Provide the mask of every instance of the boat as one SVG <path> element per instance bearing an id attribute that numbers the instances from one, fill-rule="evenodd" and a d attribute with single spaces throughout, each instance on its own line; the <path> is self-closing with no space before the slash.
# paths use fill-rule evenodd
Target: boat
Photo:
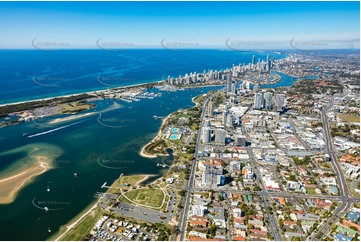
<path id="1" fill-rule="evenodd" d="M 78 173 L 74 173 L 74 177 L 78 177 Z"/>

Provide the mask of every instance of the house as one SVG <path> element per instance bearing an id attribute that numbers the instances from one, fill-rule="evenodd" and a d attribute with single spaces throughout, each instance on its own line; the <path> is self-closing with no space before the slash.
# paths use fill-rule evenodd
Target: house
<path id="1" fill-rule="evenodd" d="M 207 227 L 208 223 L 208 219 L 204 217 L 195 215 L 191 216 L 189 223 L 192 227 L 194 226 Z"/>
<path id="2" fill-rule="evenodd" d="M 254 229 L 250 229 L 249 232 L 250 232 L 249 236 L 250 238 L 260 240 L 260 239 L 265 240 L 268 238 L 267 233 L 267 231 L 263 231 Z"/>
<path id="3" fill-rule="evenodd" d="M 329 210 L 332 205 L 332 201 L 329 200 L 325 200 L 318 198 L 314 199 L 312 201 L 315 205 L 316 208 L 322 208 L 326 210 Z"/>
<path id="4" fill-rule="evenodd" d="M 341 233 L 339 233 L 335 235 L 334 238 L 335 241 L 352 241 L 352 238 Z"/>
<path id="5" fill-rule="evenodd" d="M 226 228 L 225 212 L 223 207 L 217 208 L 213 208 L 215 207 L 209 209 L 209 210 L 214 212 L 217 214 L 213 216 L 213 220 L 216 225 L 220 228 Z"/>
<path id="6" fill-rule="evenodd" d="M 241 236 L 235 236 L 234 239 L 236 241 L 246 241 L 246 238 Z"/>
<path id="7" fill-rule="evenodd" d="M 360 213 L 359 213 L 355 211 L 350 211 L 352 212 L 349 212 L 347 216 L 347 220 L 348 220 L 355 223 L 356 222 L 360 219 Z"/>
<path id="8" fill-rule="evenodd" d="M 343 225 L 348 228 L 355 228 L 359 233 L 360 231 L 360 226 L 357 224 L 352 222 L 345 219 L 342 221 L 342 223 Z"/>
<path id="9" fill-rule="evenodd" d="M 296 227 L 297 226 L 297 222 L 288 220 L 286 220 L 286 222 L 285 220 L 283 224 L 292 228 Z"/>

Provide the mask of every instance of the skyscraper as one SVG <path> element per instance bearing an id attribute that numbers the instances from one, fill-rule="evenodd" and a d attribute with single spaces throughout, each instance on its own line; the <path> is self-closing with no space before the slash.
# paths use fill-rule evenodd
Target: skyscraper
<path id="1" fill-rule="evenodd" d="M 218 144 L 225 145 L 226 131 L 223 129 L 216 129 L 215 132 L 215 143 Z"/>
<path id="2" fill-rule="evenodd" d="M 255 84 L 253 88 L 253 91 L 256 93 L 260 91 L 260 88 L 259 84 Z"/>
<path id="3" fill-rule="evenodd" d="M 266 71 L 269 71 L 270 67 L 269 55 L 267 55 L 266 64 Z"/>
<path id="4" fill-rule="evenodd" d="M 227 93 L 231 92 L 232 90 L 232 82 L 231 75 L 229 74 L 227 74 Z"/>
<path id="5" fill-rule="evenodd" d="M 228 114 L 226 118 L 226 127 L 232 127 L 233 125 L 233 119 L 231 114 Z"/>
<path id="6" fill-rule="evenodd" d="M 265 109 L 269 109 L 268 110 L 272 109 L 272 93 L 268 92 L 267 91 L 264 95 L 265 105 Z"/>
<path id="7" fill-rule="evenodd" d="M 255 93 L 254 100 L 254 109 L 262 109 L 264 106 L 264 102 L 263 93 L 261 92 L 257 93 Z"/>
<path id="8" fill-rule="evenodd" d="M 202 141 L 203 143 L 207 143 L 211 141 L 211 131 L 210 127 L 203 127 L 202 130 Z"/>
<path id="9" fill-rule="evenodd" d="M 231 90 L 232 94 L 236 94 L 236 83 L 232 83 L 231 86 Z"/>
<path id="10" fill-rule="evenodd" d="M 252 58 L 252 67 L 254 67 L 255 63 L 255 55 L 253 55 Z"/>
<path id="11" fill-rule="evenodd" d="M 245 135 L 240 135 L 236 136 L 236 146 L 238 146 L 245 147 L 247 142 L 247 140 Z"/>
<path id="12" fill-rule="evenodd" d="M 249 90 L 250 90 L 250 82 L 246 81 L 245 84 L 246 82 L 246 89 Z"/>
<path id="13" fill-rule="evenodd" d="M 282 111 L 283 111 L 285 99 L 285 95 L 283 94 L 276 94 L 275 98 L 276 102 L 276 107 L 277 111 L 281 112 Z"/>

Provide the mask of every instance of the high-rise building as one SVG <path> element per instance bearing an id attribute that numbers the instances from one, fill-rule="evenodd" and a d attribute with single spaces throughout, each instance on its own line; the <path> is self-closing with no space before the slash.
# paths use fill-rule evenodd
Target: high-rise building
<path id="1" fill-rule="evenodd" d="M 219 175 L 215 176 L 217 177 L 217 184 L 216 182 L 217 186 L 223 186 L 225 182 L 225 176 L 223 175 Z"/>
<path id="2" fill-rule="evenodd" d="M 259 84 L 255 84 L 253 88 L 253 92 L 257 93 L 258 92 L 260 91 L 260 85 Z"/>
<path id="3" fill-rule="evenodd" d="M 222 123 L 225 127 L 227 120 L 227 110 L 225 110 L 222 115 Z"/>
<path id="4" fill-rule="evenodd" d="M 269 71 L 271 67 L 270 64 L 269 54 L 268 56 L 267 54 L 266 65 L 266 71 Z"/>
<path id="5" fill-rule="evenodd" d="M 227 93 L 231 92 L 232 90 L 232 82 L 231 75 L 229 74 L 227 74 Z"/>
<path id="6" fill-rule="evenodd" d="M 213 100 L 209 101 L 206 107 L 206 114 L 208 117 L 212 117 L 213 115 L 213 101 L 211 101 Z"/>
<path id="7" fill-rule="evenodd" d="M 240 162 L 236 160 L 232 160 L 230 163 L 230 167 L 232 172 L 236 172 L 240 171 L 241 167 Z"/>
<path id="8" fill-rule="evenodd" d="M 264 108 L 268 110 L 272 109 L 272 93 L 268 92 L 267 91 L 264 95 L 264 104 L 265 102 Z"/>
<path id="9" fill-rule="evenodd" d="M 247 142 L 246 136 L 244 135 L 238 135 L 236 138 L 236 146 L 238 146 L 245 147 Z"/>
<path id="10" fill-rule="evenodd" d="M 226 127 L 233 127 L 233 122 L 232 115 L 230 114 L 227 115 L 226 123 Z"/>
<path id="11" fill-rule="evenodd" d="M 210 129 L 211 125 L 211 121 L 210 120 L 206 120 L 205 125 L 205 127 L 209 127 Z"/>
<path id="12" fill-rule="evenodd" d="M 196 204 L 198 205 L 193 205 L 192 208 L 192 215 L 199 216 L 204 216 L 204 211 L 205 213 L 206 207 L 203 205 Z"/>
<path id="13" fill-rule="evenodd" d="M 231 92 L 232 94 L 236 94 L 236 83 L 232 83 L 231 86 Z"/>
<path id="14" fill-rule="evenodd" d="M 246 82 L 246 89 L 249 90 L 250 90 L 250 82 L 246 81 L 245 84 Z"/>
<path id="15" fill-rule="evenodd" d="M 207 143 L 211 141 L 211 131 L 210 127 L 203 127 L 202 129 L 202 133 L 200 134 L 202 134 L 201 138 L 203 143 Z"/>
<path id="16" fill-rule="evenodd" d="M 210 185 L 212 177 L 212 174 L 209 169 L 206 169 L 206 170 L 202 172 L 202 186 L 204 187 L 208 187 Z"/>
<path id="17" fill-rule="evenodd" d="M 275 99 L 276 103 L 275 101 L 277 111 L 281 112 L 282 111 L 283 111 L 285 100 L 285 95 L 283 94 L 276 94 Z"/>
<path id="18" fill-rule="evenodd" d="M 258 92 L 260 93 L 255 93 L 254 100 L 254 104 L 253 108 L 256 109 L 263 109 L 264 105 L 264 101 L 263 94 L 262 92 Z"/>
<path id="19" fill-rule="evenodd" d="M 252 58 L 252 67 L 254 67 L 255 63 L 255 55 L 253 55 Z"/>
<path id="20" fill-rule="evenodd" d="M 215 142 L 216 144 L 225 145 L 226 134 L 226 130 L 222 129 L 216 129 L 215 132 Z"/>

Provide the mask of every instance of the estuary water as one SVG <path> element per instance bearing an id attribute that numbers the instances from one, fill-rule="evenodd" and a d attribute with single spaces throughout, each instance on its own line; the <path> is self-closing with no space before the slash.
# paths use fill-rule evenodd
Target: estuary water
<path id="1" fill-rule="evenodd" d="M 51 121 L 64 115 L 45 118 L 39 120 L 6 127 L 0 129 L 0 178 L 12 172 L 26 162 L 33 162 L 28 154 L 34 150 L 43 156 L 51 156 L 55 150 L 59 155 L 53 162 L 54 168 L 34 178 L 32 182 L 21 190 L 12 204 L 0 204 L 0 240 L 45 240 L 58 231 L 59 227 L 65 224 L 95 200 L 94 196 L 96 192 L 105 192 L 100 186 L 105 182 L 111 184 L 122 172 L 126 175 L 139 174 L 151 174 L 156 176 L 151 179 L 156 179 L 166 173 L 167 169 L 157 165 L 161 158 L 150 159 L 139 156 L 140 149 L 156 135 L 161 125 L 161 119 L 153 119 L 153 115 L 166 116 L 177 110 L 193 106 L 191 99 L 196 96 L 222 87 L 205 87 L 193 88 L 171 92 L 160 91 L 154 88 L 148 91 L 163 93 L 161 97 L 129 103 L 117 100 L 104 100 L 94 101 L 97 107 L 80 113 L 96 112 L 96 114 L 61 123 L 50 124 Z M 258 53 L 215 50 L 180 51 L 160 50 L 125 50 L 117 52 L 94 50 L 73 50 L 50 52 L 34 50 L 0 50 L 0 104 L 44 98 L 128 85 L 158 81 L 169 76 L 177 76 L 196 71 L 225 69 L 239 63 L 249 63 L 254 55 L 265 60 L 267 53 Z M 292 79 L 283 79 L 282 85 L 292 85 Z M 285 56 L 270 53 L 270 57 L 281 58 Z"/>

